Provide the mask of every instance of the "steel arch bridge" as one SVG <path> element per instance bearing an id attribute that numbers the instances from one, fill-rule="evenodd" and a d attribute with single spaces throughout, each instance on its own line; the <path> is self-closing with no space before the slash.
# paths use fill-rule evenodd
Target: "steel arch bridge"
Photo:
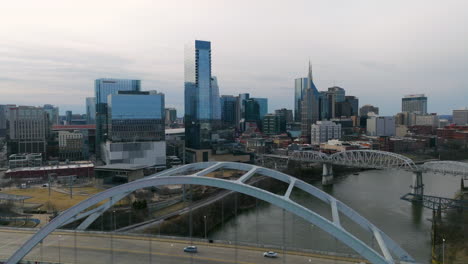
<path id="1" fill-rule="evenodd" d="M 427 162 L 420 166 L 423 171 L 430 171 L 436 173 L 459 175 L 463 176 L 468 179 L 468 163 L 453 161 L 430 161 L 432 162 Z"/>
<path id="2" fill-rule="evenodd" d="M 411 159 L 399 154 L 389 152 L 373 150 L 352 150 L 348 151 L 344 151 L 335 153 L 331 155 L 328 155 L 322 152 L 314 151 L 295 151 L 289 156 L 289 160 L 314 162 L 323 163 L 327 163 L 335 165 L 340 165 L 352 167 L 383 169 L 402 169 L 411 171 L 415 171 L 419 169 L 418 167 Z"/>
<path id="3" fill-rule="evenodd" d="M 39 243 L 52 232 L 61 226 L 79 219 L 86 218 L 80 227 L 85 228 L 96 219 L 99 215 L 125 196 L 136 190 L 153 186 L 178 184 L 193 185 L 203 185 L 225 189 L 248 195 L 275 205 L 315 225 L 354 250 L 360 255 L 372 263 L 398 263 L 405 262 L 416 263 L 410 255 L 388 236 L 354 210 L 321 190 L 289 175 L 276 171 L 253 165 L 230 162 L 206 162 L 186 165 L 168 170 L 148 177 L 112 188 L 97 194 L 63 212 L 42 228 L 22 245 L 9 259 L 7 263 L 17 263 L 24 257 Z M 309 209 L 304 207 L 289 198 L 294 188 L 298 188 L 312 196 L 317 198 L 330 205 L 332 219 L 330 220 Z M 282 196 L 250 185 L 246 181 L 258 174 L 278 180 L 288 184 L 287 190 Z M 365 231 L 373 235 L 379 246 L 380 252 L 375 250 L 352 234 L 341 225 L 340 216 L 345 216 L 361 227 Z M 238 180 L 227 180 L 210 177 L 206 175 L 220 169 L 232 169 L 246 172 Z M 103 201 L 108 202 L 94 209 L 87 211 L 86 210 Z"/>
<path id="4" fill-rule="evenodd" d="M 338 152 L 329 156 L 329 159 L 333 164 L 340 165 L 358 167 L 365 168 L 388 169 L 402 169 L 412 171 L 418 170 L 418 167 L 411 159 L 399 154 L 388 152 L 372 150 L 352 150 L 348 151 Z"/>

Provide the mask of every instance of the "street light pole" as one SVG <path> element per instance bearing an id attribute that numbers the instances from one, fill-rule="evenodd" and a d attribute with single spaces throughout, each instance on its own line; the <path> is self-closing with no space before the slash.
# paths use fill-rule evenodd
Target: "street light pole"
<path id="1" fill-rule="evenodd" d="M 61 251 L 60 253 L 61 248 L 60 245 L 61 247 L 60 243 L 61 235 L 59 235 L 58 238 L 58 261 L 60 264 L 61 260 Z"/>
<path id="2" fill-rule="evenodd" d="M 443 253 L 442 256 L 443 254 L 443 259 L 442 263 L 445 264 L 445 238 L 443 238 L 442 242 L 443 240 Z"/>
<path id="3" fill-rule="evenodd" d="M 207 238 L 207 218 L 205 214 L 204 219 L 204 224 L 205 230 L 204 228 L 205 232 L 204 231 L 205 234 L 205 241 Z"/>

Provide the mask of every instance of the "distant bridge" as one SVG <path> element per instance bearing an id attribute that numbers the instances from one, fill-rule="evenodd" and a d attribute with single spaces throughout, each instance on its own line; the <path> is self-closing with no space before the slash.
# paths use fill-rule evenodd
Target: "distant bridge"
<path id="1" fill-rule="evenodd" d="M 332 165 L 338 165 L 350 167 L 376 169 L 396 169 L 409 171 L 414 173 L 413 180 L 411 187 L 411 193 L 415 195 L 423 195 L 424 186 L 422 176 L 422 172 L 429 172 L 456 175 L 461 175 L 468 179 L 468 163 L 452 161 L 433 161 L 427 162 L 421 165 L 417 165 L 412 159 L 402 155 L 390 152 L 371 150 L 352 150 L 335 153 L 330 155 L 317 151 L 293 151 L 289 156 L 279 155 L 261 155 L 257 161 L 264 166 L 274 167 L 275 169 L 286 166 L 291 161 L 318 163 L 323 164 L 323 169 L 322 182 L 324 185 L 333 183 L 333 170 Z"/>
<path id="2" fill-rule="evenodd" d="M 56 229 L 71 222 L 81 219 L 86 219 L 81 223 L 81 228 L 92 223 L 102 213 L 127 195 L 139 189 L 155 186 L 179 184 L 184 185 L 199 185 L 215 187 L 229 190 L 251 196 L 269 203 L 300 217 L 324 231 L 352 249 L 358 254 L 372 263 L 386 264 L 407 262 L 414 263 L 414 259 L 410 255 L 388 236 L 354 210 L 321 190 L 305 182 L 283 173 L 254 165 L 230 162 L 206 162 L 191 164 L 175 168 L 135 181 L 120 185 L 97 194 L 61 213 L 26 241 L 9 259 L 7 263 L 17 263 L 23 258 L 37 245 Z M 330 206 L 331 220 L 326 217 L 291 200 L 290 195 L 294 189 L 300 189 L 309 195 L 319 199 Z M 287 183 L 288 187 L 284 194 L 279 194 L 258 188 L 249 184 L 249 180 L 257 174 Z M 349 230 L 342 226 L 341 217 L 345 216 L 372 236 L 377 242 L 380 250 L 376 250 L 361 240 Z M 231 169 L 244 172 L 241 177 L 235 180 L 220 179 L 206 175 L 221 169 Z M 105 203 L 96 208 L 90 209 L 103 202 Z"/>

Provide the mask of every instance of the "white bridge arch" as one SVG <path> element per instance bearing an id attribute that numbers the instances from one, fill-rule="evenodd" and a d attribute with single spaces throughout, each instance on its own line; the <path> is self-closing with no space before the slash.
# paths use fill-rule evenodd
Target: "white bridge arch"
<path id="1" fill-rule="evenodd" d="M 349 207 L 328 194 L 309 184 L 286 174 L 276 171 L 248 164 L 229 162 L 206 162 L 186 165 L 159 173 L 148 177 L 112 188 L 97 194 L 63 212 L 46 225 L 28 240 L 8 259 L 7 263 L 17 263 L 24 257 L 39 243 L 52 232 L 63 225 L 82 218 L 88 217 L 83 223 L 93 221 L 105 210 L 130 193 L 136 190 L 153 186 L 178 184 L 210 186 L 229 190 L 248 195 L 270 203 L 288 211 L 315 225 L 354 250 L 361 256 L 373 263 L 382 263 L 415 262 L 411 256 L 388 236 L 367 220 Z M 332 216 L 332 221 L 309 209 L 289 199 L 293 188 L 298 188 L 330 205 Z M 255 174 L 259 174 L 279 180 L 288 184 L 288 188 L 284 195 L 279 195 L 250 185 L 246 183 Z M 341 225 L 340 218 L 340 213 L 359 225 L 366 231 L 372 234 L 378 243 L 381 253 L 375 250 L 352 234 Z M 238 180 L 228 180 L 205 176 L 219 169 L 232 169 L 246 172 Z M 95 209 L 84 212 L 88 208 L 108 199 L 107 203 Z"/>

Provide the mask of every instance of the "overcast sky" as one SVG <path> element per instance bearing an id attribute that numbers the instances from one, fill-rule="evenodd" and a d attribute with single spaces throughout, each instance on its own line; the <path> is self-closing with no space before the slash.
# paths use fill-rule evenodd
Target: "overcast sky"
<path id="1" fill-rule="evenodd" d="M 217 76 L 221 94 L 237 94 L 247 92 L 256 97 L 268 97 L 270 112 L 281 107 L 293 108 L 294 78 L 306 77 L 309 57 L 313 64 L 314 81 L 319 90 L 325 90 L 334 84 L 345 88 L 347 94 L 360 97 L 360 105 L 372 104 L 381 108 L 381 114 L 390 115 L 400 111 L 402 95 L 424 92 L 428 97 L 428 111 L 449 115 L 452 109 L 468 106 L 468 1 L 393 0 L 385 1 L 327 0 L 321 1 L 251 0 L 141 1 L 137 0 L 119 1 L 16 0 L 3 2 L 0 8 L 0 104 L 42 105 L 48 103 L 58 105 L 62 114 L 66 110 L 85 113 L 85 97 L 93 96 L 94 79 L 105 77 L 142 79 L 143 90 L 157 90 L 166 94 L 166 106 L 175 106 L 182 116 L 183 104 L 183 49 L 185 43 L 198 39 L 212 41 L 212 73 Z"/>

